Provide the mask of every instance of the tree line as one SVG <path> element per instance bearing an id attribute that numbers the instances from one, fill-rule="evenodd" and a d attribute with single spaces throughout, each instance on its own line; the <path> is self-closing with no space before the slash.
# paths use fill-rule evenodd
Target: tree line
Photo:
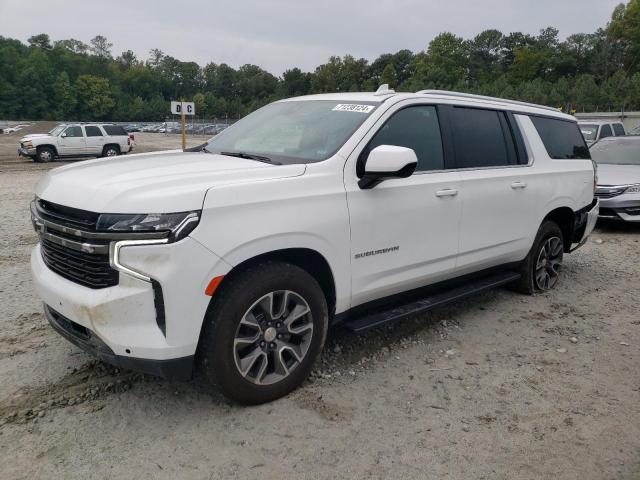
<path id="1" fill-rule="evenodd" d="M 258 66 L 247 64 L 236 69 L 224 63 L 210 63 L 202 67 L 195 62 L 181 61 L 156 49 L 150 51 L 147 59 L 141 60 L 129 49 L 114 58 L 111 43 L 100 34 L 87 43 L 74 39 L 52 41 L 47 34 L 33 35 L 26 44 L 18 40 L 0 36 L 0 118 L 39 120 L 43 119 L 70 120 L 157 121 L 167 117 L 168 101 L 182 97 L 195 102 L 198 115 L 238 118 L 275 99 L 312 93 L 374 90 L 384 82 L 400 91 L 416 91 L 422 89 L 446 89 L 528 101 L 558 107 L 568 112 L 640 110 L 640 0 L 631 0 L 614 8 L 610 21 L 596 32 L 575 34 L 561 41 L 557 29 L 549 27 L 534 35 L 519 32 L 505 33 L 492 29 L 484 31 L 472 39 L 465 39 L 448 32 L 439 34 L 420 53 L 407 50 L 381 55 L 371 62 L 363 58 L 333 56 L 310 73 L 294 67 L 277 77 Z"/>

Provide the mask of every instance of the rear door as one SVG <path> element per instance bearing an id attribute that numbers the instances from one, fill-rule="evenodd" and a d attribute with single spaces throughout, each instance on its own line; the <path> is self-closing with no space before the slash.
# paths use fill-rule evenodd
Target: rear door
<path id="1" fill-rule="evenodd" d="M 459 185 L 459 173 L 445 170 L 445 155 L 437 106 L 404 103 L 387 112 L 367 135 L 350 158 L 345 171 L 345 183 L 350 218 L 351 238 L 352 302 L 353 306 L 449 278 L 453 275 L 458 246 L 458 233 L 461 205 L 458 195 Z M 410 178 L 386 180 L 372 189 L 361 190 L 357 182 L 363 171 L 369 151 L 380 145 L 395 145 L 413 149 L 418 159 L 418 167 Z M 358 159 L 357 168 L 353 157 Z"/>
<path id="2" fill-rule="evenodd" d="M 86 141 L 82 127 L 78 125 L 66 127 L 64 132 L 60 135 L 58 145 L 58 151 L 60 155 L 70 156 L 77 155 L 82 155 L 85 153 L 86 145 Z"/>
<path id="3" fill-rule="evenodd" d="M 104 134 L 99 126 L 93 125 L 88 125 L 84 127 L 86 136 L 86 153 L 93 155 L 99 155 L 102 153 L 105 142 L 105 138 Z"/>
<path id="4" fill-rule="evenodd" d="M 460 174 L 460 199 L 462 203 L 459 249 L 457 264 L 457 274 L 464 274 L 508 262 L 521 260 L 529 247 L 528 243 L 530 215 L 535 203 L 535 187 L 528 175 L 528 160 L 523 141 L 514 116 L 504 111 L 458 106 L 451 106 L 446 111 L 449 120 L 455 157 L 450 167 Z"/>

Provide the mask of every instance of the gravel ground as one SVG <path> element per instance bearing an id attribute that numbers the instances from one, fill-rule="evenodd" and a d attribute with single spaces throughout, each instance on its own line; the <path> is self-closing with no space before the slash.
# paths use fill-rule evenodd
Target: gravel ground
<path id="1" fill-rule="evenodd" d="M 568 257 L 560 286 L 550 294 L 528 297 L 502 289 L 360 336 L 335 330 L 311 379 L 289 397 L 260 407 L 241 408 L 195 383 L 176 383 L 113 368 L 96 361 L 57 335 L 46 324 L 30 280 L 28 257 L 37 240 L 29 222 L 28 207 L 36 181 L 49 166 L 19 161 L 8 152 L 4 137 L 0 143 L 0 194 L 4 226 L 0 233 L 0 459 L 3 479 L 49 479 L 158 478 L 162 479 L 293 478 L 582 479 L 640 479 L 640 318 L 637 307 L 640 279 L 640 227 L 602 225 L 585 247 Z M 172 147 L 161 141 L 151 133 L 150 146 Z"/>

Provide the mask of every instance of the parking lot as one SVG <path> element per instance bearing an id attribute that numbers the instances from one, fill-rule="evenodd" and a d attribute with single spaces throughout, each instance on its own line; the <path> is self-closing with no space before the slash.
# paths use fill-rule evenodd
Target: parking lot
<path id="1" fill-rule="evenodd" d="M 0 136 L 0 194 L 4 223 L 0 236 L 0 388 L 0 459 L 4 478 L 290 478 L 451 478 L 522 479 L 537 478 L 636 479 L 640 468 L 640 322 L 637 305 L 640 286 L 640 226 L 601 224 L 583 249 L 567 257 L 561 284 L 550 294 L 528 297 L 502 289 L 360 336 L 334 331 L 311 379 L 292 395 L 270 404 L 245 409 L 230 403 L 196 383 L 173 383 L 107 366 L 90 358 L 51 330 L 44 319 L 30 280 L 29 255 L 37 240 L 30 223 L 28 206 L 35 183 L 47 170 L 65 162 L 38 165 L 15 155 L 19 134 Z M 179 147 L 180 136 L 136 132 L 137 152 Z M 203 142 L 201 138 L 189 138 L 190 146 Z"/>

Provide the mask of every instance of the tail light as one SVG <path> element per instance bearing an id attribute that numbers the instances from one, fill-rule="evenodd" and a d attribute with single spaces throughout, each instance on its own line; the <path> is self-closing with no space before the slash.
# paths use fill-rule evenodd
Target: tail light
<path id="1" fill-rule="evenodd" d="M 132 138 L 128 137 L 128 145 L 132 144 L 131 143 L 131 139 Z"/>
<path id="2" fill-rule="evenodd" d="M 129 133 L 129 137 L 130 141 L 135 141 L 135 138 L 133 133 Z"/>

